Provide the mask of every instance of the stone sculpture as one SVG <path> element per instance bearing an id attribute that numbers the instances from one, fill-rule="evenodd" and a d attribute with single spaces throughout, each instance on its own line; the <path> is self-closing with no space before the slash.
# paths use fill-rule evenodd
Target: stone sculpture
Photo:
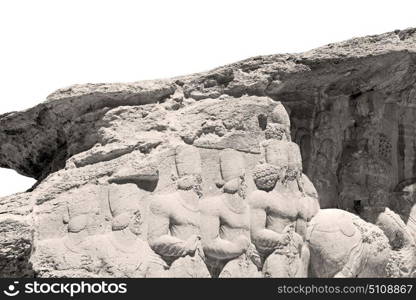
<path id="1" fill-rule="evenodd" d="M 63 224 L 66 224 L 67 233 L 61 238 L 47 239 L 43 240 L 36 246 L 32 260 L 36 271 L 40 276 L 49 277 L 94 277 L 94 260 L 91 254 L 91 248 L 92 244 L 88 238 L 92 215 L 98 212 L 98 206 L 92 201 L 85 204 L 79 199 L 74 199 L 66 203 L 62 217 Z"/>
<path id="2" fill-rule="evenodd" d="M 153 250 L 164 258 L 169 265 L 169 277 L 211 277 L 204 261 L 204 255 L 201 244 L 200 225 L 200 216 L 199 201 L 201 197 L 201 162 L 200 155 L 197 148 L 187 145 L 181 145 L 175 148 L 175 161 L 176 171 L 178 175 L 177 183 L 177 191 L 167 194 L 155 195 L 150 204 L 149 229 L 149 235 L 148 240 Z"/>
<path id="3" fill-rule="evenodd" d="M 257 264 L 265 276 L 310 276 L 321 277 L 344 276 L 414 276 L 413 240 L 416 236 L 416 218 L 413 185 L 416 177 L 415 116 L 415 77 L 416 29 L 407 29 L 333 44 L 303 53 L 262 56 L 249 59 L 206 72 L 169 79 L 129 83 L 77 85 L 54 92 L 42 103 L 25 111 L 0 114 L 0 165 L 37 180 L 37 184 L 26 192 L 0 198 L 0 277 L 86 277 L 91 276 L 134 277 L 153 276 L 182 277 L 208 277 L 213 259 L 200 230 L 204 218 L 198 206 L 199 200 L 234 196 L 237 203 L 244 198 L 226 191 L 237 181 L 232 179 L 219 190 L 216 186 L 219 153 L 236 150 L 244 156 L 245 182 L 251 218 L 250 237 L 256 251 L 250 247 L 243 255 L 255 257 L 257 251 L 261 259 Z M 129 191 L 139 188 L 140 192 L 124 196 L 112 191 L 109 206 L 107 197 L 94 197 L 107 187 Z M 237 258 L 229 260 L 231 276 L 238 276 L 240 267 L 235 265 Z M 148 257 L 154 257 L 158 267 L 147 269 Z M 173 167 L 178 178 L 173 186 L 170 174 Z M 347 210 L 353 213 L 322 210 L 318 207 Z M 141 204 L 139 208 L 129 207 L 131 199 Z M 95 246 L 101 243 L 107 247 L 107 252 Z M 305 270 L 310 250 L 309 271 Z M 227 228 L 222 224 L 211 229 Z"/>
<path id="4" fill-rule="evenodd" d="M 264 261 L 263 272 L 264 276 L 271 277 L 288 277 L 303 276 L 307 266 L 301 262 L 299 252 L 303 242 L 302 237 L 295 232 L 296 220 L 298 215 L 297 204 L 293 199 L 285 197 L 274 189 L 277 185 L 277 181 L 282 180 L 282 170 L 271 164 L 264 163 L 257 166 L 253 173 L 253 177 L 259 190 L 251 193 L 248 198 L 249 199 L 251 214 L 251 237 L 258 250 L 262 256 Z"/>
<path id="5" fill-rule="evenodd" d="M 265 129 L 265 139 L 273 139 L 287 141 L 291 141 L 290 132 L 290 120 L 285 108 L 281 103 L 277 103 L 267 120 L 267 123 Z"/>
<path id="6" fill-rule="evenodd" d="M 309 255 L 307 247 L 303 243 L 303 238 L 299 233 L 303 234 L 306 227 L 306 222 L 299 221 L 305 217 L 302 213 L 306 211 L 310 204 L 300 205 L 302 194 L 299 188 L 302 174 L 302 167 L 299 148 L 291 142 L 289 134 L 271 134 L 266 132 L 266 140 L 262 145 L 264 149 L 265 161 L 257 165 L 253 171 L 253 178 L 258 189 L 249 195 L 249 200 L 251 212 L 251 237 L 264 261 L 262 273 L 267 277 L 306 277 L 309 263 Z M 267 125 L 266 129 L 284 128 L 285 133 L 290 125 L 286 111 L 278 105 L 272 112 L 272 123 Z"/>
<path id="7" fill-rule="evenodd" d="M 414 240 L 416 240 L 416 186 L 415 179 L 411 179 L 410 182 L 407 180 L 397 186 L 393 192 L 395 199 L 393 207 L 395 211 L 400 214 L 404 221 L 409 231 L 412 235 Z"/>
<path id="8" fill-rule="evenodd" d="M 220 172 L 221 179 L 217 182 L 217 186 L 222 188 L 222 193 L 217 196 L 207 197 L 201 201 L 201 228 L 203 249 L 213 277 L 259 277 L 260 275 L 255 264 L 256 258 L 253 247 L 250 241 L 250 220 L 249 207 L 245 198 L 245 164 L 243 155 L 235 150 L 229 149 L 221 150 L 219 158 Z"/>
<path id="9" fill-rule="evenodd" d="M 272 112 L 270 121 L 267 125 L 265 135 L 266 140 L 262 144 L 265 159 L 257 165 L 253 171 L 253 178 L 258 189 L 250 194 L 249 199 L 251 211 L 251 237 L 264 261 L 262 272 L 265 277 L 308 277 L 309 251 L 304 241 L 307 223 L 319 209 L 316 191 L 314 190 L 313 185 L 302 172 L 302 163 L 299 147 L 291 141 L 289 132 L 290 124 L 288 114 L 282 105 L 277 105 Z"/>
<path id="10" fill-rule="evenodd" d="M 138 237 L 142 224 L 142 215 L 137 203 L 142 199 L 136 199 L 129 194 L 117 193 L 121 187 L 117 186 L 109 190 L 109 207 L 112 217 L 111 227 L 112 231 L 104 235 L 97 236 L 92 238 L 95 246 L 94 253 L 98 261 L 97 272 L 99 277 L 123 277 L 132 278 L 155 277 L 165 277 L 167 267 L 166 263 L 150 249 L 149 245 Z"/>

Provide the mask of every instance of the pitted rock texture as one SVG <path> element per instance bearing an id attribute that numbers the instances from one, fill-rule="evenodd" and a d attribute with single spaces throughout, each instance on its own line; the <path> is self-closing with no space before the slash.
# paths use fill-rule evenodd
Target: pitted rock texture
<path id="1" fill-rule="evenodd" d="M 111 199 L 133 198 L 140 203 L 130 211 L 137 212 L 137 236 L 147 241 L 148 203 L 154 194 L 174 192 L 178 175 L 174 167 L 175 146 L 185 144 L 197 148 L 201 156 L 202 165 L 201 192 L 204 196 L 221 195 L 216 181 L 219 177 L 218 156 L 226 149 L 233 149 L 244 156 L 247 194 L 257 189 L 251 174 L 264 155 L 261 145 L 264 140 L 276 135 L 293 141 L 300 147 L 303 171 L 312 181 L 304 185 L 316 188 L 321 208 L 339 208 L 357 213 L 372 223 L 378 223 L 377 207 L 389 207 L 399 214 L 415 237 L 415 198 L 412 186 L 416 180 L 416 158 L 414 132 L 416 93 L 416 29 L 408 29 L 375 36 L 358 38 L 298 54 L 283 54 L 255 57 L 207 72 L 169 79 L 131 83 L 77 85 L 54 92 L 43 103 L 25 111 L 8 113 L 0 116 L 0 167 L 11 168 L 22 174 L 37 179 L 38 183 L 28 192 L 0 198 L 3 262 L 0 267 L 2 277 L 39 276 L 104 276 L 135 277 L 146 273 L 158 277 L 166 267 L 158 258 L 145 263 L 143 269 L 125 270 L 121 265 L 111 265 L 111 257 L 116 255 L 121 235 L 126 234 L 122 225 L 113 230 L 115 220 L 124 224 L 121 217 L 111 209 Z M 97 244 L 104 243 L 113 245 L 116 252 L 103 253 L 81 242 L 84 236 L 98 236 Z M 286 120 L 273 121 L 273 109 L 282 104 L 290 117 Z M 55 239 L 61 240 L 53 258 L 44 245 Z M 153 251 L 139 243 L 121 249 L 127 251 Z M 82 211 L 75 207 L 84 205 L 84 199 L 88 199 L 89 211 Z M 281 124 L 272 131 L 265 130 L 270 123 Z M 135 259 L 126 254 L 126 264 L 136 263 Z M 80 249 L 88 249 L 92 257 L 84 257 Z"/>

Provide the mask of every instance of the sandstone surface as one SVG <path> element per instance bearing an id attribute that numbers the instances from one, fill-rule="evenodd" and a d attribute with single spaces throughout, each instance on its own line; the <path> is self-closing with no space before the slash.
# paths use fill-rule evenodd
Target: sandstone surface
<path id="1" fill-rule="evenodd" d="M 83 84 L 57 90 L 42 103 L 25 111 L 8 113 L 0 116 L 0 167 L 9 168 L 38 180 L 36 185 L 26 192 L 0 198 L 0 277 L 161 277 L 354 276 L 407 277 L 415 275 L 414 244 L 416 237 L 416 126 L 416 29 L 405 29 L 379 35 L 353 39 L 297 54 L 281 54 L 255 57 L 206 72 L 169 79 L 127 83 Z M 207 218 L 194 221 L 191 211 L 186 219 L 176 218 L 181 201 Z M 251 223 L 263 213 L 273 225 L 260 227 Z M 342 215 L 333 231 L 320 233 L 327 223 Z M 325 244 L 327 235 L 346 241 L 335 246 Z M 165 220 L 168 229 L 167 237 L 153 228 Z M 222 208 L 221 220 L 227 220 L 227 225 L 217 224 L 218 209 L 228 201 L 231 206 Z M 207 270 L 193 274 L 183 271 L 207 264 Z M 180 147 L 189 147 L 189 161 L 181 157 Z M 369 253 L 376 253 L 374 262 L 363 264 Z M 229 157 L 230 165 L 222 162 L 222 156 Z M 171 237 L 179 246 L 172 249 Z M 325 265 L 326 269 L 316 270 L 317 265 Z M 283 206 L 272 204 L 279 198 Z M 348 249 L 359 249 L 349 256 Z M 334 257 L 343 258 L 335 264 Z M 231 150 L 237 154 L 226 155 Z"/>

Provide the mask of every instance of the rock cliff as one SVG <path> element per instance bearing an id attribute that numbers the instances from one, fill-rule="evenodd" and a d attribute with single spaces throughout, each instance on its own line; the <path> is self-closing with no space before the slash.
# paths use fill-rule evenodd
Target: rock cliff
<path id="1" fill-rule="evenodd" d="M 222 194 L 217 181 L 220 173 L 219 157 L 224 149 L 233 149 L 243 156 L 245 167 L 244 183 L 247 194 L 256 190 L 252 172 L 258 163 L 264 162 L 264 141 L 272 137 L 295 142 L 300 148 L 304 176 L 298 192 L 305 193 L 303 185 L 316 188 L 321 208 L 337 208 L 354 212 L 375 225 L 379 216 L 373 212 L 388 207 L 400 215 L 404 223 L 414 235 L 416 231 L 416 210 L 413 186 L 416 180 L 416 29 L 406 29 L 375 36 L 358 38 L 297 54 L 283 54 L 255 57 L 203 73 L 162 80 L 127 83 L 77 85 L 58 90 L 47 97 L 46 101 L 26 111 L 8 113 L 0 116 L 0 167 L 9 168 L 39 181 L 30 191 L 0 198 L 0 258 L 0 275 L 4 277 L 45 276 L 89 276 L 109 266 L 96 266 L 112 255 L 95 252 L 94 258 L 101 257 L 100 262 L 85 263 L 92 268 L 80 268 L 80 262 L 90 259 L 76 249 L 83 236 L 102 236 L 97 243 L 106 241 L 121 213 L 113 209 L 113 205 L 130 206 L 119 199 L 136 199 L 135 207 L 126 211 L 139 213 L 136 235 L 146 242 L 149 222 L 148 208 L 154 194 L 174 193 L 179 175 L 175 165 L 175 150 L 178 145 L 189 145 L 198 150 L 201 160 L 200 192 L 204 197 Z M 127 276 L 131 270 L 115 272 L 114 265 L 112 271 L 102 271 L 101 276 Z M 76 256 L 55 258 L 56 254 L 69 252 Z M 144 246 L 138 245 L 135 252 L 153 251 Z M 273 133 L 269 130 L 272 123 L 279 124 Z M 119 238 L 111 236 L 109 242 Z"/>

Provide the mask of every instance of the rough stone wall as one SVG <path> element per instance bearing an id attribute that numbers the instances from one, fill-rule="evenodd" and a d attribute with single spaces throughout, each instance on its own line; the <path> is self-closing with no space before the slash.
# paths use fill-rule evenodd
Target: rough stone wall
<path id="1" fill-rule="evenodd" d="M 0 268 L 2 276 L 32 276 L 27 252 L 35 250 L 37 241 L 62 237 L 68 228 L 61 218 L 68 198 L 78 199 L 89 193 L 97 202 L 99 212 L 88 227 L 92 235 L 108 231 L 111 215 L 108 209 L 109 190 L 113 188 L 127 190 L 143 200 L 149 193 L 172 189 L 172 146 L 179 143 L 192 144 L 200 149 L 204 168 L 203 189 L 216 194 L 214 180 L 215 166 L 219 150 L 227 148 L 237 149 L 244 154 L 249 168 L 256 164 L 260 152 L 258 145 L 263 138 L 268 115 L 277 103 L 282 103 L 290 114 L 292 140 L 300 146 L 303 160 L 303 168 L 318 190 L 321 206 L 355 210 L 357 206 L 390 206 L 400 213 L 406 222 L 416 219 L 414 212 L 414 197 L 410 196 L 403 200 L 403 188 L 414 183 L 416 168 L 414 129 L 416 94 L 415 50 L 416 29 L 409 29 L 328 45 L 302 54 L 282 54 L 252 58 L 204 73 L 170 79 L 123 84 L 92 84 L 78 85 L 59 90 L 49 96 L 46 102 L 23 112 L 13 112 L 0 116 L 0 166 L 14 169 L 20 173 L 40 180 L 32 191 L 1 198 L 0 205 L 2 228 L 2 249 L 9 249 L 7 245 L 22 245 L 19 250 L 4 254 L 6 264 Z M 156 187 L 152 185 L 152 178 L 157 175 L 159 179 Z M 249 177 L 248 184 L 253 184 Z"/>

